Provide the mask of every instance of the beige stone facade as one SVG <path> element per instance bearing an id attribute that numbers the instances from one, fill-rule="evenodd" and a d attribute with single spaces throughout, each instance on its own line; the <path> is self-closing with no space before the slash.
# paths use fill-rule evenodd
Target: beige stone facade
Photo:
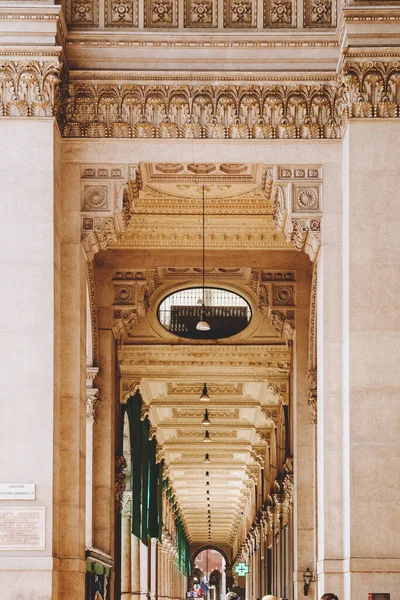
<path id="1" fill-rule="evenodd" d="M 246 600 L 255 600 L 269 593 L 286 600 L 316 599 L 330 591 L 343 600 L 369 600 L 369 593 L 386 593 L 396 600 L 400 587 L 400 488 L 399 327 L 398 190 L 400 183 L 400 2 L 327 0 L 68 0 L 64 3 L 0 1 L 0 194 L 4 225 L 1 250 L 1 325 L 0 600 L 139 600 L 182 600 L 195 583 L 195 558 L 207 547 L 221 552 L 224 566 L 214 586 L 205 572 L 200 575 L 211 586 L 207 600 L 219 600 L 232 587 Z M 251 309 L 251 321 L 243 331 L 225 339 L 191 340 L 167 331 L 158 320 L 159 305 L 170 293 L 203 285 L 203 189 L 204 207 L 205 285 L 241 294 Z M 35 496 L 22 500 L 3 491 L 34 483 Z M 234 569 L 242 561 L 250 567 L 247 576 L 239 576 Z M 157 532 L 152 525 L 152 503 L 158 507 Z M 198 401 L 206 381 L 210 402 Z M 303 587 L 307 568 L 313 576 L 308 590 Z M 136 452 L 141 452 L 142 467 L 139 485 Z M 211 425 L 201 425 L 207 408 Z M 132 432 L 142 432 L 140 449 Z M 134 403 L 140 410 L 135 422 L 132 413 Z M 192 575 L 183 563 L 190 558 Z M 207 429 L 211 443 L 202 442 Z"/>

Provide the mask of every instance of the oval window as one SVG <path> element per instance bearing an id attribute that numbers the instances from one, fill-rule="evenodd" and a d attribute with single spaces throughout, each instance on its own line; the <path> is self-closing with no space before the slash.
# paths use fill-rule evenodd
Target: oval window
<path id="1" fill-rule="evenodd" d="M 204 292 L 205 316 L 202 312 L 203 289 L 199 287 L 181 290 L 171 294 L 162 301 L 158 308 L 158 319 L 162 326 L 173 334 L 190 339 L 218 339 L 230 337 L 244 330 L 251 320 L 251 309 L 249 303 L 239 294 L 219 288 L 205 287 Z M 200 330 L 196 327 L 200 321 L 204 321 L 204 317 L 210 328 L 206 330 Z"/>

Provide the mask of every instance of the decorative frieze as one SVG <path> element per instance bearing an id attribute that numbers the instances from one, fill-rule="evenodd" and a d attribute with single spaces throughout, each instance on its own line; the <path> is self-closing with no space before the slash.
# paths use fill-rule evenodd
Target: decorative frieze
<path id="1" fill-rule="evenodd" d="M 93 84 L 73 78 L 70 84 L 63 133 L 65 137 L 211 138 L 220 139 L 339 139 L 348 118 L 391 118 L 399 116 L 400 96 L 400 69 L 398 61 L 386 62 L 368 62 L 346 61 L 342 75 L 335 81 L 321 83 L 273 82 L 263 85 L 200 84 L 196 86 L 180 84 L 139 85 L 141 83 L 97 81 L 93 73 Z M 28 115 L 28 104 L 20 101 L 20 94 L 14 98 L 7 98 L 3 106 L 3 114 Z M 313 201 L 314 191 L 299 189 L 296 201 L 298 210 L 319 210 Z M 47 92 L 35 101 L 29 103 L 31 114 L 44 113 L 52 114 L 47 99 L 51 94 Z M 312 179 L 319 176 L 311 170 L 299 169 L 297 174 L 290 173 L 288 177 Z M 10 86 L 3 95 L 10 96 Z M 286 175 L 282 173 L 280 178 L 285 179 Z"/>
<path id="2" fill-rule="evenodd" d="M 63 132 L 65 137 L 82 137 L 207 138 L 224 139 L 275 138 L 280 139 L 337 138 L 341 136 L 343 123 L 341 115 L 344 88 L 335 82 L 319 84 L 277 83 L 262 85 L 169 85 L 142 85 L 134 83 L 122 83 L 94 82 L 97 75 L 93 74 L 93 83 L 76 80 L 70 82 L 65 124 Z"/>

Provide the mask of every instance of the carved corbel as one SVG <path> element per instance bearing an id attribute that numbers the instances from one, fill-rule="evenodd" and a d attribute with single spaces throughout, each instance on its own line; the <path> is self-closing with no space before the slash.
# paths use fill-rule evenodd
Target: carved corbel
<path id="1" fill-rule="evenodd" d="M 157 428 L 155 427 L 150 427 L 149 432 L 149 441 L 150 441 L 155 438 L 156 438 L 157 430 Z"/>
<path id="2" fill-rule="evenodd" d="M 124 456 L 117 456 L 115 464 L 115 506 L 117 511 L 120 512 L 122 511 L 123 495 L 125 491 L 126 483 L 126 476 L 123 471 L 127 466 L 126 460 Z"/>
<path id="3" fill-rule="evenodd" d="M 308 405 L 310 406 L 312 415 L 312 422 L 316 424 L 318 419 L 317 412 L 317 370 L 310 370 L 308 374 L 308 383 L 309 387 L 308 396 Z"/>
<path id="4" fill-rule="evenodd" d="M 291 169 L 286 170 L 291 173 L 287 179 L 293 175 L 293 181 L 277 182 L 274 189 L 274 220 L 278 230 L 283 232 L 287 241 L 299 251 L 304 250 L 314 262 L 316 258 L 321 244 L 321 182 L 319 178 L 319 169 L 307 169 L 307 173 L 316 171 L 317 177 L 311 181 L 304 179 L 300 185 L 295 182 L 295 174 L 303 169 L 295 169 L 293 174 Z"/>
<path id="5" fill-rule="evenodd" d="M 280 280 L 276 282 L 262 280 L 262 272 L 253 271 L 250 279 L 249 286 L 258 297 L 258 307 L 262 315 L 265 316 L 280 335 L 284 334 L 291 340 L 295 329 L 295 285 L 293 280 L 288 282 Z"/>
<path id="6" fill-rule="evenodd" d="M 92 419 L 95 423 L 96 415 L 96 407 L 100 400 L 98 393 L 98 389 L 93 388 L 86 391 L 86 419 Z"/>
<path id="7" fill-rule="evenodd" d="M 122 517 L 131 517 L 132 511 L 132 492 L 128 492 L 124 491 L 123 493 L 122 504 Z"/>
<path id="8" fill-rule="evenodd" d="M 141 416 L 140 414 L 141 421 L 145 421 L 147 417 L 149 419 L 150 409 L 149 405 L 145 404 L 143 404 L 141 410 Z"/>
<path id="9" fill-rule="evenodd" d="M 248 465 L 246 468 L 246 476 L 256 485 L 258 481 L 258 466 Z"/>
<path id="10" fill-rule="evenodd" d="M 94 387 L 94 381 L 98 373 L 99 369 L 98 367 L 87 367 L 86 370 L 86 418 L 95 421 L 95 410 L 96 406 L 100 400 L 99 395 L 99 390 Z"/>
<path id="11" fill-rule="evenodd" d="M 114 282 L 114 301 L 112 309 L 113 313 L 113 326 L 116 338 L 133 335 L 134 329 L 145 316 L 150 304 L 150 296 L 160 284 L 156 270 L 151 270 L 143 276 L 143 272 L 137 273 L 137 280 L 132 280 L 131 275 L 136 273 L 129 272 L 129 278 L 118 278 L 118 281 Z M 117 276 L 121 276 L 120 271 Z"/>
<path id="12" fill-rule="evenodd" d="M 127 185 L 127 179 L 110 180 L 98 179 L 83 179 L 82 186 L 82 232 L 81 241 L 88 261 L 92 260 L 98 251 L 108 249 L 109 245 L 116 244 L 125 231 L 130 218 L 131 209 L 133 204 L 133 192 L 138 193 L 140 186 L 138 171 L 134 176 L 138 182 L 136 187 Z"/>
<path id="13" fill-rule="evenodd" d="M 120 401 L 122 404 L 126 404 L 129 398 L 135 394 L 140 391 L 140 381 L 138 380 L 133 381 L 129 380 L 121 380 L 120 385 Z"/>
<path id="14" fill-rule="evenodd" d="M 263 452 L 261 451 L 257 448 L 253 447 L 250 453 L 251 456 L 255 462 L 259 467 L 264 468 L 265 464 L 265 451 Z"/>
<path id="15" fill-rule="evenodd" d="M 161 461 L 165 459 L 165 452 L 162 446 L 162 445 L 157 444 L 156 449 L 156 462 L 157 464 L 161 463 Z"/>
<path id="16" fill-rule="evenodd" d="M 289 405 L 289 388 L 288 381 L 269 379 L 268 381 L 267 388 L 272 391 L 282 405 Z M 274 407 L 270 408 L 271 407 L 264 407 L 268 410 L 274 410 Z"/>
<path id="17" fill-rule="evenodd" d="M 268 446 L 270 445 L 271 431 L 272 430 L 262 429 L 258 429 L 257 427 L 256 432 L 256 433 L 259 437 L 261 441 L 266 442 Z"/>
<path id="18" fill-rule="evenodd" d="M 293 503 L 294 487 L 294 476 L 291 474 L 286 474 L 283 483 L 283 488 L 284 492 L 283 495 L 283 499 L 286 511 L 289 511 Z"/>

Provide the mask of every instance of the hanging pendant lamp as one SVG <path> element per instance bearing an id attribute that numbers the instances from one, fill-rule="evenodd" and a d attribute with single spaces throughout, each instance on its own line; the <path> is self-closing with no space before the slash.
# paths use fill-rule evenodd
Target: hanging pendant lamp
<path id="1" fill-rule="evenodd" d="M 202 393 L 199 399 L 200 401 L 204 401 L 206 402 L 210 401 L 210 397 L 209 397 L 206 383 L 205 382 L 203 388 Z"/>
<path id="2" fill-rule="evenodd" d="M 205 457 L 203 462 L 205 463 L 209 463 L 211 462 L 210 459 L 208 452 L 207 454 L 206 452 Z"/>
<path id="3" fill-rule="evenodd" d="M 205 293 L 205 270 L 204 272 L 205 264 L 205 187 L 203 184 L 202 189 L 202 295 L 201 316 L 200 321 L 197 323 L 196 328 L 199 331 L 207 331 L 211 328 L 209 324 L 206 320 Z"/>
<path id="4" fill-rule="evenodd" d="M 204 417 L 202 421 L 202 425 L 210 425 L 211 423 L 209 419 L 208 411 L 206 408 L 204 415 Z"/>
<path id="5" fill-rule="evenodd" d="M 211 442 L 210 434 L 209 434 L 208 430 L 206 430 L 204 440 L 203 438 L 203 442 Z"/>

